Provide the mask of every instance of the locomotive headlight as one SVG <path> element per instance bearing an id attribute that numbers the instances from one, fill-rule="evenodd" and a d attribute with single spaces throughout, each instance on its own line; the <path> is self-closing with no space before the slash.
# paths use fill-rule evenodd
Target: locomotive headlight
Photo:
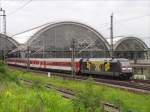
<path id="1" fill-rule="evenodd" d="M 127 70 L 127 68 L 122 68 L 123 71 Z"/>
<path id="2" fill-rule="evenodd" d="M 132 72 L 132 68 L 128 68 L 129 71 Z"/>
<path id="3" fill-rule="evenodd" d="M 123 71 L 132 71 L 132 68 L 122 68 Z"/>

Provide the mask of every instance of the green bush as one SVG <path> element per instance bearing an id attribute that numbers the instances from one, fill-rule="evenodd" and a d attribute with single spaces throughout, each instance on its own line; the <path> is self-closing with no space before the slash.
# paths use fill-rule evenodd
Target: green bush
<path id="1" fill-rule="evenodd" d="M 0 73 L 6 73 L 6 67 L 3 61 L 0 60 Z"/>
<path id="2" fill-rule="evenodd" d="M 9 71 L 8 68 L 3 61 L 0 60 L 0 81 L 3 82 L 13 81 L 17 83 L 18 83 L 18 77 L 17 79 L 18 75 L 19 74 L 13 74 L 12 76 L 12 72 Z"/>
<path id="3" fill-rule="evenodd" d="M 5 81 L 6 77 L 7 77 L 6 74 L 6 67 L 3 61 L 0 60 L 0 81 Z"/>
<path id="4" fill-rule="evenodd" d="M 87 80 L 85 87 L 83 90 L 77 93 L 76 92 L 76 96 L 73 100 L 74 110 L 74 112 L 86 111 L 84 112 L 98 112 L 100 111 L 100 107 L 102 95 L 101 94 L 97 95 L 97 93 L 96 93 L 92 83 L 90 78 L 89 80 Z"/>

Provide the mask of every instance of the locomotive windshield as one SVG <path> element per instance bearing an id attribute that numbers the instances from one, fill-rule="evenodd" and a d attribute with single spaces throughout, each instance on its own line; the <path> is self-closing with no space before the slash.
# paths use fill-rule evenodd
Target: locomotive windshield
<path id="1" fill-rule="evenodd" d="M 129 60 L 120 60 L 120 62 L 123 68 L 124 67 L 130 66 Z"/>

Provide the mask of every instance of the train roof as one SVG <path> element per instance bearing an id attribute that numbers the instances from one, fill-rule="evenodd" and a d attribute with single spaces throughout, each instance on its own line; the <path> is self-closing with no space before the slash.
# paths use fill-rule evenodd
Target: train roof
<path id="1" fill-rule="evenodd" d="M 128 59 L 122 58 L 113 58 L 115 59 L 109 58 L 86 58 L 82 60 L 84 61 L 88 61 L 86 60 L 93 61 L 128 61 Z"/>
<path id="2" fill-rule="evenodd" d="M 86 61 L 115 61 L 113 62 L 118 61 L 128 61 L 128 59 L 122 58 L 113 58 L 115 59 L 109 58 L 75 58 L 75 61 L 81 61 L 79 60 Z M 44 61 L 57 61 L 55 62 L 59 61 L 57 62 L 62 61 L 67 61 L 67 62 L 71 61 L 71 58 L 30 58 L 30 60 L 37 60 L 41 61 L 39 60 Z M 23 60 L 27 60 L 27 58 L 10 58 L 13 59 L 20 59 L 18 60 L 22 59 Z"/>

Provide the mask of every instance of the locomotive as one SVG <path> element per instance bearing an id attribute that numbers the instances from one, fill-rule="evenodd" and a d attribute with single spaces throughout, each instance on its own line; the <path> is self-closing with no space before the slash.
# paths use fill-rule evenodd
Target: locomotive
<path id="1" fill-rule="evenodd" d="M 128 79 L 133 76 L 132 69 L 128 59 L 120 58 L 113 58 L 115 59 L 109 58 L 92 58 L 88 59 L 78 58 L 76 59 L 72 62 L 70 58 L 46 58 L 48 59 L 42 58 L 30 58 L 28 61 L 27 58 L 8 58 L 7 60 L 7 64 L 12 65 L 20 66 L 22 67 L 26 67 L 28 63 L 30 66 L 30 68 L 42 69 L 45 70 L 59 72 L 71 73 L 72 69 L 73 65 L 74 66 L 75 72 L 77 75 L 80 74 L 84 75 L 86 74 L 102 76 L 109 77 L 116 77 L 126 79 Z"/>

